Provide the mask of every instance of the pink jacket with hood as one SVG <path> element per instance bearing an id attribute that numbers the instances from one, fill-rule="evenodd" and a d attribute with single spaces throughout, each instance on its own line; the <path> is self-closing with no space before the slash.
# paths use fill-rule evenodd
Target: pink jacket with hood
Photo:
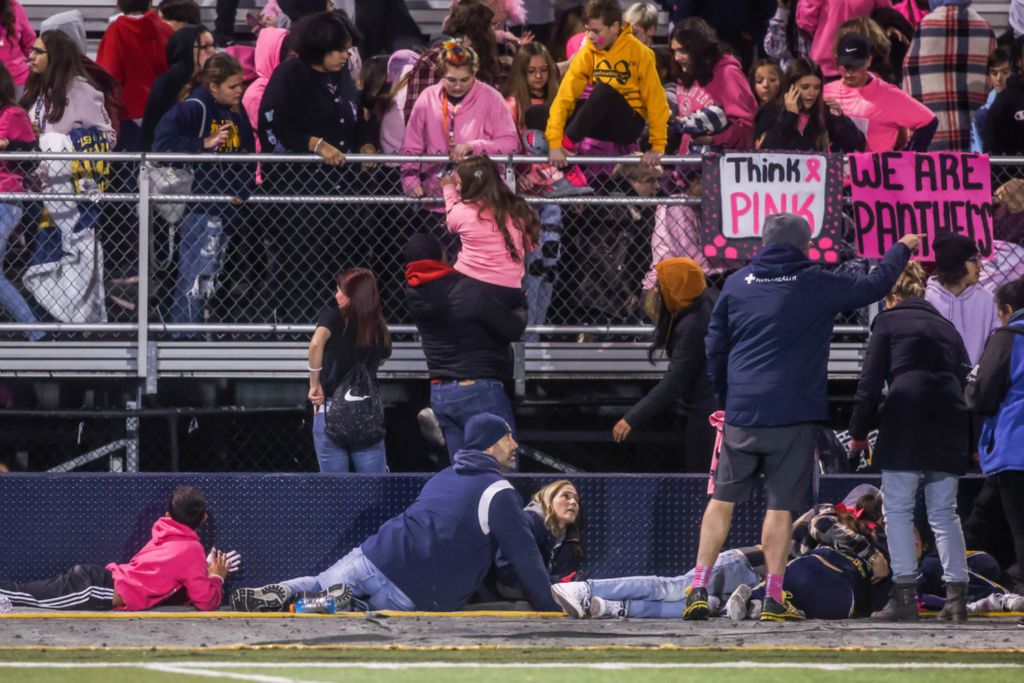
<path id="1" fill-rule="evenodd" d="M 812 37 L 810 56 L 814 62 L 818 64 L 826 77 L 836 76 L 838 72 L 833 51 L 839 26 L 850 19 L 870 16 L 875 8 L 888 8 L 892 6 L 891 0 L 800 0 L 796 8 L 796 25 Z"/>
<path id="2" fill-rule="evenodd" d="M 106 567 L 112 573 L 115 591 L 124 601 L 126 611 L 140 611 L 156 606 L 181 589 L 185 590 L 189 602 L 202 612 L 219 609 L 222 597 L 222 580 L 218 577 L 209 577 L 205 553 L 195 530 L 166 516 L 154 522 L 151 540 L 126 564 L 109 563 Z"/>
<path id="3" fill-rule="evenodd" d="M 720 106 L 724 109 L 729 125 L 725 130 L 713 137 L 713 144 L 731 150 L 749 150 L 754 148 L 754 121 L 758 106 L 739 61 L 733 55 L 724 55 L 713 67 L 711 80 L 703 86 L 698 83 L 686 90 L 681 85 L 677 90 L 678 111 L 683 116 L 713 104 Z M 683 141 L 688 145 L 689 136 Z"/>
<path id="4" fill-rule="evenodd" d="M 242 103 L 254 131 L 258 130 L 258 115 L 261 102 L 268 83 L 274 71 L 280 63 L 280 57 L 282 45 L 289 32 L 285 29 L 275 28 L 262 28 L 258 34 L 255 49 L 255 66 L 257 77 L 249 86 L 243 95 Z M 260 152 L 260 143 L 257 135 L 256 144 L 256 151 Z"/>
<path id="5" fill-rule="evenodd" d="M 24 86 L 29 74 L 28 55 L 37 37 L 21 5 L 15 0 L 9 0 L 10 8 L 13 15 L 13 35 L 8 35 L 7 30 L 0 26 L 0 58 L 7 67 L 16 86 Z"/>
<path id="6" fill-rule="evenodd" d="M 470 144 L 474 154 L 513 154 L 519 152 L 520 142 L 515 124 L 500 93 L 492 87 L 477 80 L 459 105 L 449 108 L 449 124 L 454 131 L 454 144 Z M 449 155 L 449 143 L 442 117 L 442 103 L 443 83 L 438 83 L 424 90 L 415 103 L 407 125 L 401 153 L 405 155 Z M 431 163 L 425 164 L 410 163 L 402 165 L 402 188 L 407 192 L 417 187 L 422 187 L 426 196 L 441 197 L 438 173 L 444 169 L 444 164 Z M 438 205 L 430 210 L 441 212 L 444 208 Z"/>

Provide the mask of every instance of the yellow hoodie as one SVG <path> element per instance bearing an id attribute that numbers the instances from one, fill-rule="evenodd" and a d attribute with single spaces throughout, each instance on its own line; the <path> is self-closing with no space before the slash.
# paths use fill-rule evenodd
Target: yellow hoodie
<path id="1" fill-rule="evenodd" d="M 551 149 L 561 149 L 565 125 L 579 98 L 588 84 L 606 83 L 620 93 L 633 109 L 644 117 L 650 129 L 649 140 L 653 151 L 664 152 L 667 141 L 667 124 L 670 114 L 666 95 L 657 71 L 654 52 L 634 37 L 630 23 L 626 23 L 609 50 L 596 50 L 589 40 L 585 40 L 580 50 L 573 58 L 551 106 L 545 136 Z"/>

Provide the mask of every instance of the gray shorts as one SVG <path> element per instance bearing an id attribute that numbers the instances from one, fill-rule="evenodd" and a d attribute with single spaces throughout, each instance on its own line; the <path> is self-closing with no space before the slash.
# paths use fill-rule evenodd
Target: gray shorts
<path id="1" fill-rule="evenodd" d="M 776 510 L 804 511 L 810 507 L 815 444 L 815 432 L 819 427 L 811 422 L 777 427 L 740 427 L 726 424 L 716 473 L 713 499 L 734 503 L 750 500 L 756 482 L 760 474 L 764 473 L 764 486 L 767 509 Z"/>

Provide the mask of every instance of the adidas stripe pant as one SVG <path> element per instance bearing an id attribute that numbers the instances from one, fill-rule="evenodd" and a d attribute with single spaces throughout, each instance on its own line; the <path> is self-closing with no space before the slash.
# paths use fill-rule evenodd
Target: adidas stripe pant
<path id="1" fill-rule="evenodd" d="M 51 578 L 26 582 L 0 581 L 0 594 L 8 598 L 14 606 L 19 606 L 63 610 L 110 610 L 113 606 L 114 584 L 111 572 L 101 565 L 93 564 L 81 564 L 73 567 L 68 571 Z"/>

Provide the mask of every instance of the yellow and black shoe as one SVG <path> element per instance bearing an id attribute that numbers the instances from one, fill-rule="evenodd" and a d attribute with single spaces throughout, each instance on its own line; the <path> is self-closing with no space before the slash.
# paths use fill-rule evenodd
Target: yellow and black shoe
<path id="1" fill-rule="evenodd" d="M 706 588 L 693 588 L 692 586 L 687 588 L 685 593 L 686 599 L 685 607 L 683 615 L 683 619 L 692 621 L 703 620 L 707 620 L 709 615 L 708 594 Z"/>
<path id="2" fill-rule="evenodd" d="M 805 613 L 793 606 L 790 600 L 791 594 L 785 592 L 783 603 L 780 603 L 770 596 L 766 596 L 764 600 L 760 616 L 760 621 L 765 622 L 776 622 L 797 621 L 806 619 Z"/>

